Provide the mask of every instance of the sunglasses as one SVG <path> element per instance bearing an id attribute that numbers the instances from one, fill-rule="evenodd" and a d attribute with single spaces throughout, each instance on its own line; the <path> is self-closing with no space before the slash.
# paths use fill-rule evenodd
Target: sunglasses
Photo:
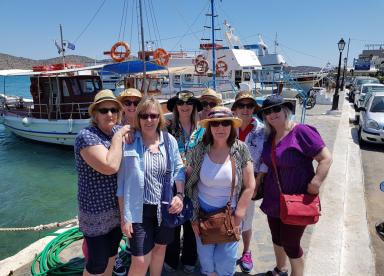
<path id="1" fill-rule="evenodd" d="M 219 127 L 221 124 L 223 127 L 227 127 L 232 125 L 232 121 L 230 120 L 223 120 L 221 121 L 212 121 L 209 123 L 211 127 Z"/>
<path id="2" fill-rule="evenodd" d="M 138 106 L 138 105 L 140 101 L 133 101 L 127 100 L 122 103 L 126 106 L 129 106 L 133 104 L 135 107 Z"/>
<path id="3" fill-rule="evenodd" d="M 237 108 L 242 109 L 246 108 L 249 109 L 253 109 L 255 107 L 254 103 L 246 103 L 248 104 L 244 103 L 237 103 Z"/>
<path id="4" fill-rule="evenodd" d="M 215 107 L 216 105 L 217 107 L 217 103 L 213 102 L 209 102 L 203 101 L 201 103 L 204 108 L 209 106 L 211 108 Z"/>
<path id="5" fill-rule="evenodd" d="M 193 101 L 187 100 L 188 101 L 184 101 L 180 99 L 179 98 L 176 102 L 177 105 L 179 106 L 183 106 L 184 104 L 188 105 L 192 105 L 194 104 Z"/>
<path id="6" fill-rule="evenodd" d="M 269 115 L 273 113 L 279 113 L 282 109 L 283 108 L 279 105 L 280 106 L 275 106 L 267 109 L 263 111 L 264 116 L 265 115 Z"/>
<path id="7" fill-rule="evenodd" d="M 160 115 L 160 114 L 140 114 L 138 115 L 140 119 L 147 120 L 149 117 L 151 120 L 158 119 Z"/>
<path id="8" fill-rule="evenodd" d="M 119 112 L 119 109 L 115 108 L 100 108 L 96 110 L 98 111 L 98 112 L 102 114 L 106 114 L 110 111 L 113 114 L 115 114 Z"/>

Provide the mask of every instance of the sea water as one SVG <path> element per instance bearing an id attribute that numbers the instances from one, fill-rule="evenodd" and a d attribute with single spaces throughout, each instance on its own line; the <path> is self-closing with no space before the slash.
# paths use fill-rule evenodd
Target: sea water
<path id="1" fill-rule="evenodd" d="M 19 227 L 27 227 L 63 221 L 74 218 L 77 213 L 77 201 L 76 196 L 77 186 L 73 147 L 54 145 L 36 142 L 18 137 L 7 130 L 0 123 L 0 228 Z M 49 233 L 56 230 L 44 231 L 46 232 L 0 232 L 0 260 L 13 255 L 28 245 Z M 0 77 L 0 92 L 9 95 L 15 95 L 30 98 L 29 91 L 29 77 L 7 78 L 4 84 L 4 78 Z"/>

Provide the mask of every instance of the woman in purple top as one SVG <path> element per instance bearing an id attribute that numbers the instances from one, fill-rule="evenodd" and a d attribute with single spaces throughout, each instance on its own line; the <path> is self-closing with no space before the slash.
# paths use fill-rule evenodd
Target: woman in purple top
<path id="1" fill-rule="evenodd" d="M 272 143 L 275 142 L 275 148 L 276 164 L 282 191 L 287 194 L 298 194 L 303 193 L 318 194 L 320 187 L 326 176 L 332 162 L 331 155 L 320 135 L 314 127 L 303 124 L 297 124 L 289 119 L 292 113 L 293 105 L 289 102 L 285 102 L 280 95 L 270 95 L 263 103 L 262 108 L 258 113 L 259 118 L 264 121 L 266 130 L 268 137 L 264 145 L 262 156 L 263 161 L 268 167 L 268 173 L 264 179 L 265 183 L 264 190 L 264 198 L 260 208 L 267 215 L 273 243 L 276 261 L 276 266 L 272 271 L 268 271 L 266 275 L 288 275 L 288 258 L 290 263 L 292 271 L 290 275 L 295 276 L 302 276 L 304 272 L 304 266 L 303 251 L 300 245 L 301 238 L 306 226 L 286 225 L 280 220 L 279 199 L 279 192 L 271 157 L 272 147 Z M 318 164 L 315 172 L 312 164 L 313 160 L 317 160 Z"/>

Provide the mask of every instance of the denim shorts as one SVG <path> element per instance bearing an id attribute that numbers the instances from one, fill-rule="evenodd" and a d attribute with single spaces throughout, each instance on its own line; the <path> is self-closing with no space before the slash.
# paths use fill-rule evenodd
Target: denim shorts
<path id="1" fill-rule="evenodd" d="M 133 256 L 143 256 L 149 253 L 153 248 L 155 244 L 165 245 L 169 244 L 173 241 L 174 237 L 174 228 L 166 227 L 162 225 L 158 226 L 157 211 L 157 205 L 144 204 L 143 211 L 143 218 L 142 223 L 132 223 L 133 233 L 132 238 L 129 239 L 130 248 Z"/>

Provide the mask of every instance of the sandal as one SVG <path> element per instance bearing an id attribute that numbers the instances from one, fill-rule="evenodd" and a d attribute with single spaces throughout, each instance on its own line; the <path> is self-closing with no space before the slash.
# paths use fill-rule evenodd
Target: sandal
<path id="1" fill-rule="evenodd" d="M 288 272 L 286 271 L 282 271 L 276 267 L 272 270 L 274 271 L 270 271 L 266 272 L 266 274 L 264 275 L 269 276 L 288 276 Z"/>

